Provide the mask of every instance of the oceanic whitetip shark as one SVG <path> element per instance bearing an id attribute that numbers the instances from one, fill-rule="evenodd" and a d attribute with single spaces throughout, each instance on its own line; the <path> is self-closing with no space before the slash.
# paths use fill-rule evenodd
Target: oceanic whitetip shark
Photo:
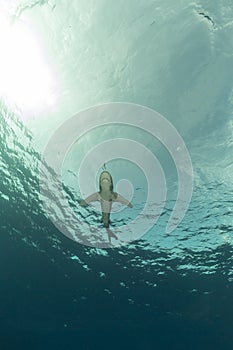
<path id="1" fill-rule="evenodd" d="M 117 239 L 117 238 L 109 228 L 110 222 L 110 215 L 113 202 L 118 202 L 131 208 L 134 206 L 126 199 L 122 196 L 116 192 L 113 192 L 113 182 L 111 174 L 107 171 L 103 171 L 100 175 L 99 182 L 99 191 L 92 194 L 85 199 L 80 202 L 80 206 L 85 206 L 94 201 L 99 201 L 101 205 L 102 216 L 101 221 L 106 229 L 108 234 L 109 240 L 111 236 Z"/>

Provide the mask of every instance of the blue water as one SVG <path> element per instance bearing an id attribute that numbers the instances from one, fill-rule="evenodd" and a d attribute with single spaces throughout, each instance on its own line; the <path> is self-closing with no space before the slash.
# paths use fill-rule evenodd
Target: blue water
<path id="1" fill-rule="evenodd" d="M 9 7 L 2 5 L 4 16 L 15 14 L 15 20 L 31 24 L 43 42 L 50 63 L 58 74 L 54 90 L 56 103 L 51 107 L 25 107 L 25 103 L 14 105 L 14 97 L 1 98 L 0 113 L 0 196 L 1 200 L 0 273 L 0 349 L 7 349 L 168 349 L 231 349 L 233 340 L 233 286 L 232 153 L 232 9 L 228 0 L 199 2 L 179 1 L 103 1 L 72 1 L 68 7 L 65 2 L 9 1 Z M 100 249 L 83 245 L 65 237 L 52 223 L 44 209 L 39 189 L 39 170 L 42 164 L 54 177 L 54 172 L 44 163 L 43 152 L 46 144 L 53 133 L 63 122 L 79 111 L 94 105 L 113 101 L 122 101 L 140 104 L 154 109 L 165 116 L 176 128 L 184 140 L 192 160 L 194 176 L 193 194 L 189 209 L 181 223 L 170 235 L 164 231 L 177 193 L 177 176 L 175 167 L 167 152 L 150 135 L 122 127 L 118 129 L 100 128 L 84 136 L 67 155 L 62 175 L 63 189 L 70 207 L 82 219 L 97 227 L 100 213 L 92 208 L 83 210 L 77 205 L 80 194 L 76 179 L 81 157 L 98 142 L 115 137 L 130 137 L 143 144 L 159 158 L 168 182 L 168 195 L 163 212 L 157 223 L 141 238 L 126 245 L 110 249 Z M 141 171 L 121 160 L 108 163 L 116 182 L 120 180 L 121 170 L 125 169 L 135 188 L 132 211 L 113 214 L 113 225 L 126 224 L 140 212 L 140 201 L 145 202 L 146 181 Z M 66 215 L 66 207 L 63 212 L 56 210 L 57 218 L 62 220 Z M 54 198 L 58 200 L 59 194 L 54 186 Z M 98 186 L 95 178 L 92 186 Z"/>

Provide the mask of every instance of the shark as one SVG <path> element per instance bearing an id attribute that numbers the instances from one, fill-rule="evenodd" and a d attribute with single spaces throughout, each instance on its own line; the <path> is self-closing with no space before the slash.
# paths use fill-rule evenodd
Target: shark
<path id="1" fill-rule="evenodd" d="M 109 240 L 111 236 L 112 237 L 117 238 L 113 232 L 109 228 L 111 222 L 110 220 L 110 216 L 113 202 L 117 202 L 122 204 L 130 208 L 134 207 L 130 202 L 121 195 L 113 190 L 113 180 L 111 174 L 105 170 L 101 172 L 99 179 L 99 191 L 92 194 L 85 199 L 81 200 L 79 204 L 82 206 L 86 206 L 92 202 L 98 201 L 101 205 L 101 209 L 102 213 L 101 221 L 103 225 L 106 229 L 108 234 Z"/>

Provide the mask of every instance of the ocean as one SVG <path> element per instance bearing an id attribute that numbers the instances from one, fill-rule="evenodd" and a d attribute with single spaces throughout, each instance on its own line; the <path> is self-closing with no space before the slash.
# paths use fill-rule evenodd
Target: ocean
<path id="1" fill-rule="evenodd" d="M 116 349 L 231 349 L 233 340 L 233 251 L 232 180 L 233 131 L 232 47 L 233 11 L 230 1 L 149 0 L 145 1 L 82 0 L 64 1 L 13 0 L 0 3 L 0 151 L 1 245 L 0 254 L 0 349 Z M 113 178 L 114 188 L 133 204 L 133 209 L 114 203 L 110 228 L 117 238 L 110 238 L 100 222 L 101 211 L 98 203 L 84 208 L 79 205 L 80 200 L 98 190 L 100 172 L 108 170 Z"/>

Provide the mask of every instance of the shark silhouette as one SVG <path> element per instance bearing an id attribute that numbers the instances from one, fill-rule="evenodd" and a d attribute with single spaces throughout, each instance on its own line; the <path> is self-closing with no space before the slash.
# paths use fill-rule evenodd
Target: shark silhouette
<path id="1" fill-rule="evenodd" d="M 118 202 L 131 208 L 134 206 L 126 199 L 118 193 L 113 191 L 113 182 L 111 174 L 105 170 L 100 174 L 99 183 L 99 191 L 92 194 L 85 199 L 78 203 L 82 206 L 86 206 L 90 203 L 96 201 L 100 202 L 101 206 L 102 216 L 101 221 L 106 229 L 108 234 L 109 241 L 111 237 L 118 238 L 114 234 L 109 228 L 110 222 L 110 217 L 112 205 L 113 202 Z"/>

